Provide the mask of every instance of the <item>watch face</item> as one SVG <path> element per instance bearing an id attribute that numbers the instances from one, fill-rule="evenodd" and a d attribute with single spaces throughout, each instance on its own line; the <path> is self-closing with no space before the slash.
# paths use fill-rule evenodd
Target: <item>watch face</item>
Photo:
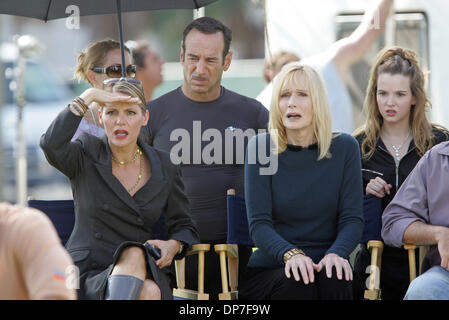
<path id="1" fill-rule="evenodd" d="M 286 262 L 294 255 L 292 251 L 293 250 L 291 250 L 287 251 L 284 255 L 284 262 Z"/>

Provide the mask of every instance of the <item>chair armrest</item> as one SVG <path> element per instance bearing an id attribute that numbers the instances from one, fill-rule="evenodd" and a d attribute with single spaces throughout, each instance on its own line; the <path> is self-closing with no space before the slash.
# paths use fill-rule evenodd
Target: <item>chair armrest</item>
<path id="1" fill-rule="evenodd" d="M 198 254 L 198 291 L 189 290 L 185 288 L 185 258 L 180 259 L 174 261 L 176 274 L 177 288 L 173 289 L 173 294 L 178 297 L 186 299 L 199 300 L 209 300 L 209 295 L 204 292 L 204 284 L 205 252 L 210 251 L 210 244 L 197 244 L 193 246 L 187 251 L 186 256 Z"/>
<path id="2" fill-rule="evenodd" d="M 227 257 L 232 257 L 237 258 L 238 256 L 238 249 L 237 245 L 227 244 L 218 244 L 214 246 L 214 248 L 215 252 L 219 253 L 221 252 L 225 252 Z"/>
<path id="3" fill-rule="evenodd" d="M 192 245 L 190 249 L 187 251 L 186 256 L 187 256 L 200 253 L 201 252 L 206 252 L 210 250 L 210 244 L 194 244 L 196 245 Z"/>

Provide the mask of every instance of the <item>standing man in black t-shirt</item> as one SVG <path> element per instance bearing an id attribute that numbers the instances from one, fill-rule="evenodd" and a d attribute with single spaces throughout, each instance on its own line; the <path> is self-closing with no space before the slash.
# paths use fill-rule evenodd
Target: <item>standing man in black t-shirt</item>
<path id="1" fill-rule="evenodd" d="M 180 58 L 183 67 L 184 81 L 182 86 L 149 103 L 150 119 L 148 124 L 150 143 L 157 148 L 170 151 L 172 161 L 181 165 L 185 191 L 189 199 L 192 216 L 197 224 L 202 243 L 218 244 L 226 242 L 227 225 L 226 218 L 226 189 L 235 188 L 237 193 L 243 194 L 244 186 L 244 153 L 249 138 L 267 128 L 268 120 L 268 111 L 257 101 L 228 90 L 221 86 L 222 73 L 229 68 L 233 53 L 229 51 L 232 35 L 232 31 L 214 18 L 204 17 L 193 21 L 184 29 Z M 206 256 L 205 291 L 210 294 L 211 299 L 216 299 L 221 287 L 218 255 L 212 249 Z M 186 283 L 188 288 L 197 288 L 197 268 L 196 257 L 186 257 Z M 251 253 L 250 248 L 239 247 L 239 276 L 242 274 Z"/>

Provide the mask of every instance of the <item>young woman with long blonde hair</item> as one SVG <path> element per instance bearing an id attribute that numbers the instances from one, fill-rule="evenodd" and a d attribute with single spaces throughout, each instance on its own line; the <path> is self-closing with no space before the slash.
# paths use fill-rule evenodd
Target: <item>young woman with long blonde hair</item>
<path id="1" fill-rule="evenodd" d="M 433 146 L 448 139 L 448 133 L 446 129 L 440 126 L 431 124 L 427 118 L 427 112 L 431 105 L 426 93 L 425 84 L 425 75 L 419 64 L 417 54 L 411 50 L 399 47 L 388 47 L 379 52 L 372 67 L 364 104 L 364 109 L 367 117 L 364 125 L 355 131 L 354 135 L 358 141 L 360 146 L 363 173 L 364 193 L 382 199 L 382 212 L 394 197 L 397 191 L 422 156 Z M 407 252 L 401 248 L 396 248 L 384 246 L 380 284 L 383 299 L 402 299 L 407 289 L 409 282 Z M 365 281 L 368 276 L 365 272 L 369 262 L 369 254 L 364 243 L 362 249 L 358 252 L 355 263 L 354 286 L 354 296 L 361 299 L 366 288 Z"/>

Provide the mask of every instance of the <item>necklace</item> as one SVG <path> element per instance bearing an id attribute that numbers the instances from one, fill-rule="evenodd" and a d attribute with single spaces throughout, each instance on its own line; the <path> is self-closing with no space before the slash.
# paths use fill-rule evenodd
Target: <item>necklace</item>
<path id="1" fill-rule="evenodd" d="M 394 151 L 396 159 L 399 162 L 401 158 L 400 155 L 400 151 L 405 143 L 408 139 L 410 135 L 410 130 L 407 136 L 403 142 L 397 147 L 391 143 L 391 145 Z"/>
<path id="2" fill-rule="evenodd" d="M 120 165 L 123 165 L 135 162 L 135 161 L 137 158 L 137 156 L 142 154 L 142 152 L 137 146 L 137 148 L 133 157 L 130 161 L 126 162 L 127 161 L 121 161 L 117 160 L 111 153 L 111 157 L 114 162 Z"/>
<path id="3" fill-rule="evenodd" d="M 129 189 L 126 190 L 130 193 L 137 187 L 139 183 L 142 178 L 143 167 L 142 162 L 142 150 L 141 152 L 139 148 L 138 151 L 139 149 L 138 155 L 139 153 L 139 163 L 140 161 L 139 167 L 139 171 L 138 178 L 135 184 Z"/>

